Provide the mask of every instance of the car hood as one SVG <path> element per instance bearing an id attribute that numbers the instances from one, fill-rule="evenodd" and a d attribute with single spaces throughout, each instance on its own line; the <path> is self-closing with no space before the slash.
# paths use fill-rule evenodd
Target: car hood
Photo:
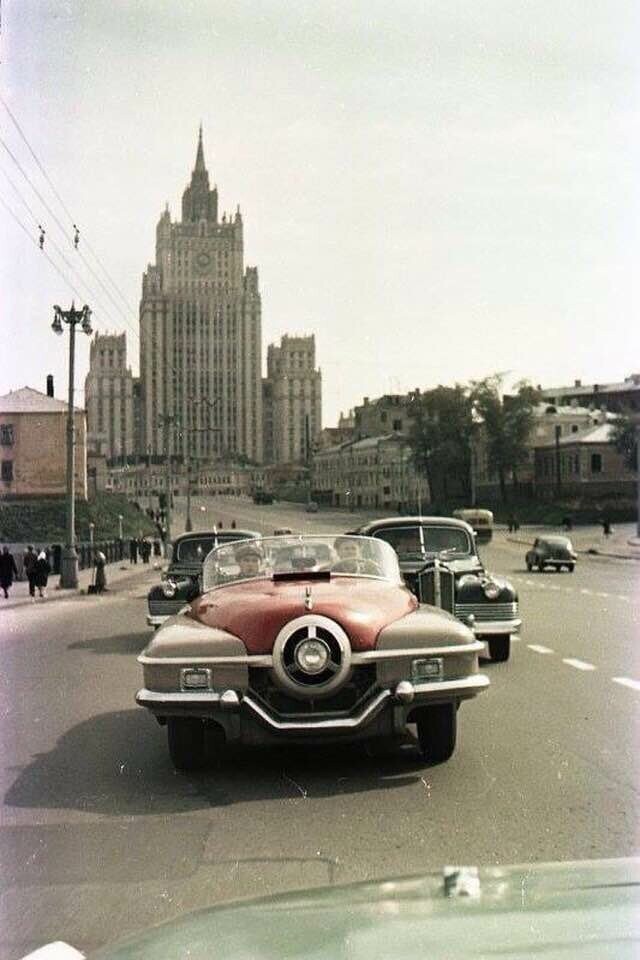
<path id="1" fill-rule="evenodd" d="M 241 639 L 250 654 L 266 654 L 271 652 L 279 631 L 291 619 L 310 613 L 330 618 L 342 626 L 349 637 L 354 651 L 374 650 L 379 632 L 386 626 L 416 609 L 418 605 L 414 596 L 403 586 L 379 580 L 340 576 L 328 581 L 320 581 L 303 579 L 291 581 L 252 580 L 212 590 L 194 602 L 190 614 L 203 624 L 220 629 Z M 312 608 L 308 609 L 305 603 L 307 588 L 310 592 Z"/>
<path id="2" fill-rule="evenodd" d="M 447 882 L 442 873 L 363 884 L 318 889 L 198 911 L 130 938 L 119 947 L 107 948 L 90 955 L 89 960 L 207 960 L 282 960 L 382 960 L 421 957 L 431 960 L 461 960 L 499 956 L 501 960 L 521 960 L 535 955 L 550 960 L 609 960 L 635 956 L 640 942 L 640 859 L 480 868 L 475 876 L 453 870 Z"/>

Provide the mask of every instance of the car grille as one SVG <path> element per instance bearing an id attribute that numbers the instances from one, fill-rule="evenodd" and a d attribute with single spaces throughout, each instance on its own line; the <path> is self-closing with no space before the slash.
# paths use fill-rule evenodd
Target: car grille
<path id="1" fill-rule="evenodd" d="M 450 569 L 440 566 L 440 584 L 441 598 L 439 606 L 443 609 L 452 612 L 454 607 L 455 578 L 454 574 Z M 435 570 L 432 568 L 421 574 L 419 578 L 421 589 L 421 602 L 434 605 L 435 601 Z"/>
<path id="2" fill-rule="evenodd" d="M 466 620 L 472 615 L 479 621 L 508 621 L 517 618 L 517 602 L 505 602 L 501 603 L 489 602 L 485 603 L 457 603 L 455 606 L 455 616 L 462 620 Z"/>
<path id="3" fill-rule="evenodd" d="M 186 602 L 184 599 L 174 599 L 176 598 L 162 600 L 153 598 L 148 603 L 149 613 L 152 615 L 169 615 L 183 608 Z"/>
<path id="4" fill-rule="evenodd" d="M 350 678 L 336 693 L 324 698 L 310 699 L 298 699 L 285 692 L 274 684 L 268 671 L 261 668 L 249 668 L 249 682 L 250 692 L 263 703 L 270 713 L 287 718 L 303 717 L 319 719 L 330 717 L 348 716 L 361 703 L 372 695 L 376 686 L 376 665 L 354 667 Z"/>

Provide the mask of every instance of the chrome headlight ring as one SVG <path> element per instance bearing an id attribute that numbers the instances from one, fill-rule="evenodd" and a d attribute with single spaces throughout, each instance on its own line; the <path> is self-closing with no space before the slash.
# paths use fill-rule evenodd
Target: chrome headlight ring
<path id="1" fill-rule="evenodd" d="M 502 587 L 493 580 L 489 579 L 483 583 L 483 590 L 485 597 L 489 600 L 496 600 L 501 593 Z"/>

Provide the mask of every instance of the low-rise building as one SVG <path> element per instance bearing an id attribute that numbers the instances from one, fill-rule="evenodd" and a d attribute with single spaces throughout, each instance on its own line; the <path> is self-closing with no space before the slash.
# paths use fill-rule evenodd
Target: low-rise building
<path id="1" fill-rule="evenodd" d="M 556 433 L 561 442 L 595 426 L 606 422 L 613 416 L 605 411 L 572 405 L 562 406 L 544 402 L 537 405 L 534 411 L 534 423 L 529 439 L 526 458 L 517 468 L 516 481 L 518 490 L 521 494 L 534 495 L 537 481 L 536 448 L 556 443 Z M 476 497 L 479 503 L 484 499 L 493 503 L 499 496 L 499 481 L 497 473 L 492 467 L 489 460 L 487 438 L 483 423 L 478 423 L 474 436 L 472 454 L 473 454 L 476 488 Z M 507 485 L 510 490 L 514 488 L 514 477 L 507 477 Z"/>
<path id="2" fill-rule="evenodd" d="M 617 413 L 625 411 L 640 411 L 640 373 L 630 375 L 621 382 L 584 384 L 580 379 L 575 380 L 572 386 L 549 388 L 542 390 L 542 397 L 548 402 L 558 406 L 573 405 L 584 407 L 594 407 Z"/>
<path id="3" fill-rule="evenodd" d="M 314 499 L 334 506 L 361 507 L 372 507 L 396 512 L 419 511 L 430 501 L 427 479 L 417 473 L 412 461 L 411 450 L 405 438 L 400 435 L 391 433 L 383 436 L 375 436 L 347 442 L 328 448 L 316 451 L 313 461 L 312 486 Z"/>
<path id="4" fill-rule="evenodd" d="M 184 463 L 174 462 L 171 471 L 171 486 L 174 496 L 186 496 L 189 484 L 192 496 L 250 496 L 253 490 L 264 485 L 263 467 L 258 466 L 246 466 L 225 463 L 193 465 L 189 475 Z M 123 465 L 116 463 L 108 468 L 107 489 L 125 494 L 131 499 L 145 499 L 159 496 L 167 491 L 168 473 L 162 458 L 154 457 L 148 465 L 145 458 L 139 458 L 142 462 Z"/>
<path id="5" fill-rule="evenodd" d="M 0 494 L 4 496 L 27 497 L 62 496 L 66 494 L 66 459 L 68 407 L 67 403 L 54 397 L 52 385 L 50 391 L 46 394 L 26 386 L 0 397 Z M 86 415 L 84 409 L 74 409 L 75 443 L 74 449 L 75 493 L 78 499 L 87 499 Z"/>
<path id="6" fill-rule="evenodd" d="M 604 422 L 586 429 L 559 438 L 558 443 L 550 441 L 537 445 L 535 449 L 535 484 L 537 495 L 543 498 L 585 496 L 594 499 L 613 496 L 634 496 L 637 480 L 635 472 L 628 467 L 622 454 L 616 450 L 612 437 L 613 425 L 609 422 Z"/>
<path id="7" fill-rule="evenodd" d="M 375 436 L 381 436 L 393 433 L 408 435 L 414 419 L 420 395 L 420 390 L 416 389 L 405 394 L 393 394 L 385 395 L 373 400 L 365 397 L 362 404 L 355 407 L 353 412 L 355 436 L 359 439 Z"/>

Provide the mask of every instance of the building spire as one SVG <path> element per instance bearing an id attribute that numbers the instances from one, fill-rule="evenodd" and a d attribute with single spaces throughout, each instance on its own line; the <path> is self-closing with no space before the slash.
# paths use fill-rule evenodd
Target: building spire
<path id="1" fill-rule="evenodd" d="M 202 123 L 200 123 L 195 168 L 194 168 L 196 172 L 204 172 L 206 169 L 204 158 L 203 143 L 203 130 Z"/>

